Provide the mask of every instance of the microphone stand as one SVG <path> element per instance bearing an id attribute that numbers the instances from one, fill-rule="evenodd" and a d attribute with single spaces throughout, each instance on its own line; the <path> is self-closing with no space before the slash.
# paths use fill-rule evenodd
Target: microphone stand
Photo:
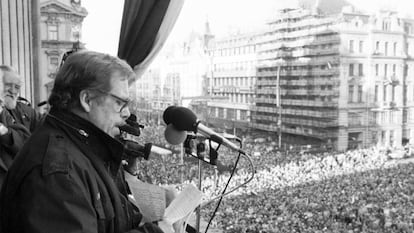
<path id="1" fill-rule="evenodd" d="M 202 188 L 203 170 L 202 164 L 202 160 L 204 161 L 205 144 L 204 143 L 199 141 L 196 145 L 196 154 L 198 158 L 198 189 L 201 190 Z M 200 232 L 201 211 L 201 204 L 196 210 L 196 228 L 197 232 Z"/>
<path id="2" fill-rule="evenodd" d="M 202 188 L 202 180 L 203 176 L 202 169 L 202 162 L 199 158 L 198 163 L 198 189 L 201 190 Z M 201 209 L 201 206 L 198 206 L 196 210 L 196 229 L 198 233 L 200 230 Z M 204 152 L 205 148 L 204 149 L 204 145 L 202 142 L 198 142 L 200 143 L 197 143 L 197 157 L 202 159 L 204 157 L 202 153 Z"/>
<path id="3" fill-rule="evenodd" d="M 205 152 L 206 150 L 205 145 L 203 141 L 198 141 L 196 145 L 196 156 L 192 153 L 193 146 L 193 142 L 196 138 L 195 136 L 191 136 L 189 135 L 183 144 L 184 149 L 185 153 L 194 157 L 198 158 L 198 189 L 201 190 L 202 188 L 203 170 L 202 163 L 204 162 L 212 165 L 216 165 L 217 155 L 218 155 L 217 151 L 211 148 L 210 149 L 210 157 L 209 159 L 205 158 Z M 197 233 L 201 232 L 200 231 L 201 213 L 201 205 L 197 207 L 196 212 L 196 226 L 195 228 Z"/>

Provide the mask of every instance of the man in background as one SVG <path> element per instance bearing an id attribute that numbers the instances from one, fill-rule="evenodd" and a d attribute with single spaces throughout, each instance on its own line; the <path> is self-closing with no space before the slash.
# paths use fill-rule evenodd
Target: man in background
<path id="1" fill-rule="evenodd" d="M 3 183 L 7 172 L 19 150 L 21 149 L 24 143 L 27 139 L 29 137 L 30 133 L 26 127 L 16 122 L 13 118 L 5 108 L 4 103 L 3 82 L 0 82 L 0 188 Z M 4 73 L 0 68 L 0 79 L 3 79 Z"/>
<path id="2" fill-rule="evenodd" d="M 22 84 L 22 79 L 18 73 L 11 67 L 6 65 L 0 65 L 0 69 L 3 73 L 3 77 L 2 79 L 4 86 L 2 89 L 3 91 L 4 104 L 6 108 L 10 114 L 16 122 L 23 125 L 32 133 L 41 122 L 42 115 L 26 103 L 19 100 L 20 89 Z"/>

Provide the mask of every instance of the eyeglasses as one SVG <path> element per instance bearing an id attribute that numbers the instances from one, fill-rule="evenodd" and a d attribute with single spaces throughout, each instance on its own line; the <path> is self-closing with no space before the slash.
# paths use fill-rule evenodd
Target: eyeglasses
<path id="1" fill-rule="evenodd" d="M 108 96 L 112 97 L 116 102 L 121 107 L 118 112 L 120 113 L 127 107 L 128 107 L 131 100 L 130 98 L 126 99 L 120 97 L 111 93 L 97 89 L 94 91 L 97 91 Z"/>

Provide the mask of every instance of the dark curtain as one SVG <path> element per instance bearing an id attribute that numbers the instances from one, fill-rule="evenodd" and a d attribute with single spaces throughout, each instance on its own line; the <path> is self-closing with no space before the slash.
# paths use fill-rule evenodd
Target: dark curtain
<path id="1" fill-rule="evenodd" d="M 156 37 L 169 5 L 170 0 L 125 0 L 123 12 L 118 52 L 118 57 L 127 61 L 128 64 L 133 68 L 144 60 L 151 51 Z"/>

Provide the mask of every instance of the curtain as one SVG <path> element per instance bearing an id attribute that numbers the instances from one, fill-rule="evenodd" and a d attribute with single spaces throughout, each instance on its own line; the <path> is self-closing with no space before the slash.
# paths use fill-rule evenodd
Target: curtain
<path id="1" fill-rule="evenodd" d="M 125 0 L 122 20 L 121 31 L 118 49 L 118 56 L 122 59 L 126 60 L 130 66 L 134 68 L 138 75 L 139 78 L 157 54 L 164 44 L 176 21 L 184 3 L 184 0 Z"/>

